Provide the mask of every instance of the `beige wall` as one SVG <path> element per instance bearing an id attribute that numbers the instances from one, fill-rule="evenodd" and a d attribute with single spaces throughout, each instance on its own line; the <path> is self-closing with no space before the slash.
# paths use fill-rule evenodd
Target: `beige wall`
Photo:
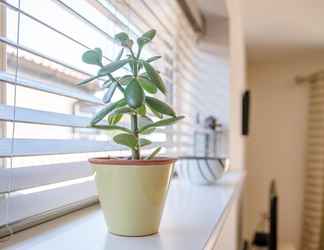
<path id="1" fill-rule="evenodd" d="M 307 85 L 297 86 L 294 81 L 294 76 L 311 73 L 324 67 L 324 55 L 317 54 L 313 55 L 302 55 L 288 59 L 281 59 L 276 62 L 248 63 L 248 81 L 251 92 L 251 107 L 250 134 L 247 140 L 247 175 L 245 201 L 244 232 L 245 236 L 250 236 L 255 229 L 259 213 L 268 209 L 268 192 L 270 180 L 274 178 L 277 182 L 279 194 L 279 237 L 281 241 L 289 241 L 298 246 L 301 234 L 303 189 L 305 150 L 305 137 L 308 94 Z"/>
<path id="2" fill-rule="evenodd" d="M 230 22 L 230 106 L 229 147 L 230 159 L 232 168 L 244 168 L 245 162 L 245 138 L 241 134 L 241 98 L 246 86 L 246 68 L 245 44 L 243 34 L 243 25 L 241 15 L 241 1 L 237 0 L 227 0 L 227 4 Z"/>

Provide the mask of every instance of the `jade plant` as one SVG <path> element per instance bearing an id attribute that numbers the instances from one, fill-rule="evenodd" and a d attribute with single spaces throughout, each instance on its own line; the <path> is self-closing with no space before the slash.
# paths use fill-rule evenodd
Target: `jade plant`
<path id="1" fill-rule="evenodd" d="M 156 56 L 149 58 L 141 58 L 143 48 L 152 41 L 156 34 L 156 30 L 150 30 L 137 39 L 137 45 L 135 50 L 133 40 L 129 38 L 128 34 L 123 32 L 116 34 L 114 38 L 115 42 L 121 46 L 120 52 L 115 60 L 106 65 L 102 63 L 103 55 L 102 50 L 98 48 L 86 51 L 82 56 L 83 62 L 98 66 L 99 68 L 97 75 L 80 82 L 79 85 L 87 84 L 99 78 L 104 80 L 103 87 L 105 91 L 103 98 L 104 107 L 95 115 L 91 121 L 91 127 L 107 130 L 113 130 L 121 132 L 113 137 L 114 142 L 126 146 L 131 149 L 133 160 L 144 159 L 152 159 L 160 152 L 161 146 L 154 149 L 150 155 L 146 157 L 141 157 L 141 148 L 152 143 L 151 141 L 142 137 L 153 132 L 155 128 L 171 125 L 185 117 L 177 116 L 173 109 L 166 103 L 152 96 L 160 92 L 166 96 L 167 90 L 158 72 L 151 63 L 161 58 L 161 56 Z M 130 127 L 118 125 L 124 115 L 130 116 Z M 114 76 L 114 72 L 123 67 L 128 69 L 127 74 L 120 76 Z M 112 102 L 112 98 L 116 91 L 120 91 L 123 97 L 119 100 Z M 157 118 L 153 120 L 150 118 L 149 113 Z"/>

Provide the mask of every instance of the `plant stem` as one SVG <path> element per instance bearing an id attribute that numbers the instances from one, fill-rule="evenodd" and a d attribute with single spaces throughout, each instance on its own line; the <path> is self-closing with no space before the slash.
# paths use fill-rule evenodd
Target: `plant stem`
<path id="1" fill-rule="evenodd" d="M 117 86 L 122 93 L 124 93 L 124 90 L 119 81 L 116 79 L 110 74 L 108 74 L 109 78 L 118 84 L 117 85 Z"/>
<path id="2" fill-rule="evenodd" d="M 138 119 L 137 114 L 132 114 L 131 117 L 131 128 L 135 137 L 136 137 L 137 141 L 138 147 L 134 149 L 132 149 L 132 158 L 133 160 L 137 160 L 140 159 L 140 153 L 139 144 L 139 140 L 138 123 Z"/>

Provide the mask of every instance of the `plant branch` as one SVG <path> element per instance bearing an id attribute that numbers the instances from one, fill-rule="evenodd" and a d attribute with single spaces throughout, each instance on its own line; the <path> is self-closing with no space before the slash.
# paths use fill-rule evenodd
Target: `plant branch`
<path id="1" fill-rule="evenodd" d="M 113 74 L 108 74 L 109 78 L 113 81 L 117 83 L 117 86 L 122 93 L 124 93 L 124 89 L 118 80 L 111 75 Z"/>
<path id="2" fill-rule="evenodd" d="M 133 160 L 137 160 L 140 159 L 140 153 L 139 144 L 139 140 L 138 123 L 138 119 L 137 114 L 132 114 L 131 117 L 131 128 L 135 137 L 136 137 L 137 141 L 137 147 L 134 149 L 132 149 L 132 158 Z"/>

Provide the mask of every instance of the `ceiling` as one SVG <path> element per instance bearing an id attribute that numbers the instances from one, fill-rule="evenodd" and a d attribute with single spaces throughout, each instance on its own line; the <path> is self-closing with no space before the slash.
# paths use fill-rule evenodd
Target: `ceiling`
<path id="1" fill-rule="evenodd" d="M 248 58 L 255 61 L 268 60 L 280 57 L 286 57 L 293 54 L 304 53 L 308 51 L 324 50 L 324 0 L 273 0 L 269 1 L 251 0 L 245 0 L 242 8 L 244 32 L 248 50 Z"/>
<path id="2" fill-rule="evenodd" d="M 198 4 L 202 12 L 205 16 L 216 16 L 225 17 L 229 16 L 227 14 L 226 0 L 198 0 Z"/>

